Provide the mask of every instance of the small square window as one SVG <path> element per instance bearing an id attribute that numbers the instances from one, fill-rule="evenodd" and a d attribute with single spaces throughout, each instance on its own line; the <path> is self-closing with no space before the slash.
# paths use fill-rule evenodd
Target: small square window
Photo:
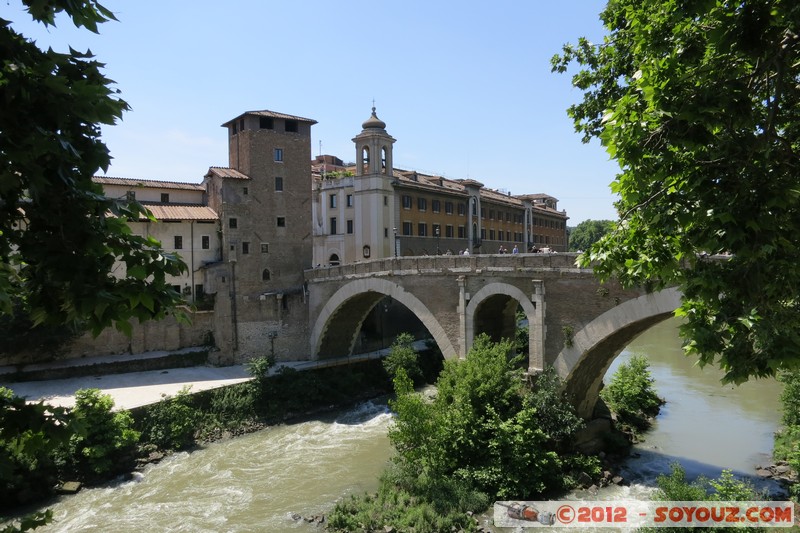
<path id="1" fill-rule="evenodd" d="M 205 235 L 201 237 L 201 248 L 204 249 L 210 249 L 210 236 Z"/>
<path id="2" fill-rule="evenodd" d="M 283 149 L 281 148 L 275 148 L 274 151 L 274 161 L 277 162 L 283 162 Z"/>
<path id="3" fill-rule="evenodd" d="M 277 217 L 277 227 L 286 227 L 286 221 L 285 217 Z"/>
<path id="4" fill-rule="evenodd" d="M 425 211 L 427 208 L 427 199 L 425 198 L 420 197 L 419 199 L 418 197 L 418 210 L 421 211 Z"/>
<path id="5" fill-rule="evenodd" d="M 242 242 L 242 254 L 249 254 L 249 242 Z"/>
<path id="6" fill-rule="evenodd" d="M 243 191 L 242 189 L 243 195 L 248 195 L 249 191 L 248 187 L 243 187 Z"/>
<path id="7" fill-rule="evenodd" d="M 347 233 L 348 234 L 353 234 L 354 232 L 354 221 L 349 219 L 346 221 Z"/>
<path id="8" fill-rule="evenodd" d="M 269 253 L 269 244 L 267 243 L 261 243 L 261 253 Z"/>
<path id="9" fill-rule="evenodd" d="M 441 212 L 440 211 L 440 200 L 432 200 L 432 212 L 437 213 Z"/>
<path id="10" fill-rule="evenodd" d="M 233 217 L 231 218 L 229 218 L 229 228 L 232 229 L 237 229 L 238 227 L 238 219 Z"/>
<path id="11" fill-rule="evenodd" d="M 283 191 L 284 189 L 283 177 L 275 177 L 275 191 Z"/>
<path id="12" fill-rule="evenodd" d="M 402 204 L 404 209 L 411 209 L 412 204 L 412 200 L 411 196 L 407 195 L 403 195 L 402 198 Z"/>
<path id="13" fill-rule="evenodd" d="M 183 247 L 183 243 L 182 236 L 174 236 L 174 249 L 182 249 Z"/>
<path id="14" fill-rule="evenodd" d="M 273 118 L 269 117 L 260 117 L 259 124 L 260 128 L 263 129 L 274 129 L 274 122 Z"/>
<path id="15" fill-rule="evenodd" d="M 169 194 L 167 193 L 161 193 L 161 202 L 164 203 L 168 203 L 169 201 Z"/>
<path id="16" fill-rule="evenodd" d="M 298 121 L 296 120 L 292 120 L 289 119 L 285 120 L 285 131 L 288 132 L 298 132 Z"/>

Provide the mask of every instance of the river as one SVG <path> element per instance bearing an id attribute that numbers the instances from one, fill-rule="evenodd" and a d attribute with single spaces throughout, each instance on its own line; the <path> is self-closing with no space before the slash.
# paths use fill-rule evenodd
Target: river
<path id="1" fill-rule="evenodd" d="M 180 532 L 265 531 L 269 532 L 320 531 L 316 526 L 292 518 L 293 513 L 309 516 L 326 513 L 342 495 L 377 490 L 377 478 L 392 453 L 385 432 L 392 417 L 383 403 L 369 402 L 337 416 L 272 428 L 226 441 L 214 443 L 191 453 L 179 453 L 148 467 L 134 480 L 86 490 L 52 504 L 56 522 L 38 532 L 118 532 L 167 531 Z M 668 471 L 670 462 L 681 461 L 690 474 L 718 475 L 724 467 L 751 475 L 756 464 L 768 462 L 772 446 L 772 435 L 779 422 L 779 384 L 771 380 L 724 387 L 719 384 L 719 373 L 713 369 L 700 370 L 682 355 L 676 329 L 677 321 L 671 319 L 645 332 L 618 357 L 609 372 L 635 352 L 647 355 L 659 394 L 668 401 L 646 441 L 636 447 L 636 456 L 624 466 L 624 475 L 635 483 L 630 487 L 618 488 L 590 499 L 643 495 L 652 488 L 656 474 Z"/>

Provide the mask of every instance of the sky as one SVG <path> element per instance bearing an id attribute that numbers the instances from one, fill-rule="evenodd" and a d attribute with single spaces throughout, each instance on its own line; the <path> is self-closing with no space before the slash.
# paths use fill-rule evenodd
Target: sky
<path id="1" fill-rule="evenodd" d="M 584 145 L 565 109 L 581 100 L 583 94 L 571 86 L 570 74 L 551 73 L 550 59 L 566 43 L 574 43 L 581 35 L 599 43 L 604 33 L 598 17 L 606 2 L 597 0 L 522 1 L 516 0 L 475 1 L 245 0 L 180 2 L 172 0 L 102 1 L 119 19 L 100 25 L 99 34 L 76 28 L 65 16 L 57 19 L 55 28 L 33 23 L 18 0 L 0 3 L 0 18 L 12 21 L 13 28 L 46 49 L 92 51 L 131 108 L 116 125 L 103 128 L 103 138 L 114 157 L 107 176 L 199 183 L 210 166 L 227 166 L 227 131 L 219 126 L 247 111 L 270 110 L 317 120 L 312 129 L 312 155 L 332 154 L 348 162 L 357 159 L 353 140 L 374 106 L 394 139 L 394 167 L 453 178 L 474 178 L 488 187 L 516 194 L 545 193 L 557 198 L 572 227 L 586 219 L 616 219 L 610 187 L 618 168 L 596 140 Z"/>

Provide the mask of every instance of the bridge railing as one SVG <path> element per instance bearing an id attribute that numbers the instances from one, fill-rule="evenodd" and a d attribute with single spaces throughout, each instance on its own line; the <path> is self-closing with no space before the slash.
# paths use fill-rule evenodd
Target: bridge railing
<path id="1" fill-rule="evenodd" d="M 309 269 L 305 271 L 305 278 L 309 281 L 346 277 L 355 277 L 392 272 L 400 274 L 433 272 L 474 273 L 488 271 L 523 271 L 576 269 L 577 253 L 538 254 L 485 254 L 465 256 L 455 255 L 421 256 L 405 256 L 368 260 L 347 264 Z"/>

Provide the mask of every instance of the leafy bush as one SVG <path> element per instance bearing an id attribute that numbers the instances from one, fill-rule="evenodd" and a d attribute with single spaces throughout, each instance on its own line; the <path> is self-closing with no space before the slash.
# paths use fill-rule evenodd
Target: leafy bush
<path id="1" fill-rule="evenodd" d="M 141 423 L 141 440 L 164 450 L 180 450 L 195 443 L 195 433 L 203 417 L 202 412 L 191 405 L 192 397 L 189 391 L 189 387 L 184 387 L 174 398 L 162 394 L 162 400 L 148 407 Z"/>
<path id="2" fill-rule="evenodd" d="M 0 386 L 0 508 L 11 507 L 22 504 L 49 494 L 57 480 L 57 466 L 53 457 L 53 452 L 68 441 L 72 431 L 66 409 L 47 405 L 41 402 L 29 403 L 23 398 L 15 396 L 11 390 Z"/>
<path id="3" fill-rule="evenodd" d="M 653 385 L 654 380 L 649 372 L 649 363 L 645 356 L 635 355 L 628 362 L 621 365 L 614 374 L 611 381 L 600 393 L 601 398 L 605 401 L 610 409 L 616 413 L 620 423 L 635 432 L 645 429 L 650 426 L 650 418 L 657 415 L 663 401 L 657 394 Z"/>
<path id="4" fill-rule="evenodd" d="M 133 418 L 128 411 L 113 412 L 114 401 L 110 395 L 104 394 L 98 389 L 80 389 L 75 394 L 76 403 L 72 413 L 72 423 L 80 431 L 72 435 L 67 446 L 67 463 L 80 476 L 92 478 L 111 474 L 129 469 L 133 462 L 133 453 L 141 434 L 133 429 Z"/>
<path id="5" fill-rule="evenodd" d="M 499 498 L 525 498 L 564 488 L 564 440 L 582 424 L 569 404 L 562 398 L 553 380 L 555 375 L 550 373 L 541 377 L 541 388 L 533 390 L 526 388 L 522 371 L 516 367 L 516 358 L 509 358 L 513 344 L 509 341 L 493 344 L 486 335 L 476 338 L 473 348 L 464 361 L 447 361 L 438 381 L 438 394 L 430 404 L 414 393 L 411 381 L 401 369 L 395 380 L 396 399 L 390 404 L 397 414 L 395 425 L 389 430 L 389 437 L 398 452 L 395 461 L 409 476 L 439 480 L 451 478 L 464 481 L 474 489 Z"/>
<path id="6" fill-rule="evenodd" d="M 397 336 L 390 349 L 390 353 L 383 359 L 383 367 L 392 381 L 395 377 L 399 369 L 402 368 L 406 374 L 415 384 L 419 384 L 422 380 L 423 374 L 420 367 L 418 354 L 413 347 L 414 337 L 408 333 L 402 333 Z"/>
<path id="7" fill-rule="evenodd" d="M 782 406 L 782 419 L 783 427 L 775 435 L 773 455 L 776 460 L 784 460 L 796 472 L 800 472 L 800 372 L 794 371 L 784 371 L 778 374 L 778 378 L 783 384 L 783 389 L 780 397 Z M 800 497 L 800 484 L 794 483 L 789 487 L 790 493 L 796 501 Z"/>

